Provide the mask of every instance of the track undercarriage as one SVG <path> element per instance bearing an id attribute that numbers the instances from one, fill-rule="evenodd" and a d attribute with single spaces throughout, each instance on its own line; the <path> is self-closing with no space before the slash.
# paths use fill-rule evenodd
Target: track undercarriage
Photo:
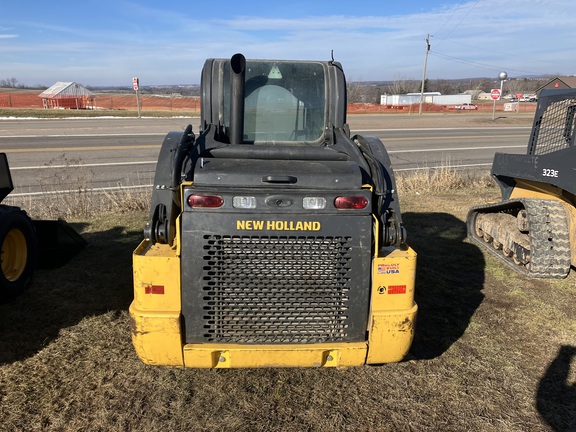
<path id="1" fill-rule="evenodd" d="M 565 278 L 569 271 L 571 259 L 570 250 L 569 225 L 565 208 L 560 201 L 552 199 L 512 199 L 497 204 L 474 207 L 470 210 L 467 220 L 468 237 L 515 270 L 529 277 L 536 278 Z"/>

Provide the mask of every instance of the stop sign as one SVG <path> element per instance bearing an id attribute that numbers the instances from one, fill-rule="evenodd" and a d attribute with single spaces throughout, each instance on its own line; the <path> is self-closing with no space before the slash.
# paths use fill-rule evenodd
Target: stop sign
<path id="1" fill-rule="evenodd" d="M 495 100 L 499 100 L 501 96 L 501 93 L 499 89 L 492 89 L 490 94 L 492 99 Z"/>

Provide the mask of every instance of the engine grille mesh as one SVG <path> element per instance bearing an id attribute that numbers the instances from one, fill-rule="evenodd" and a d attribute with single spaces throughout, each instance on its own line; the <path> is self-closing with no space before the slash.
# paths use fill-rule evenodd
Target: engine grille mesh
<path id="1" fill-rule="evenodd" d="M 576 99 L 567 99 L 551 103 L 543 113 L 541 117 L 537 122 L 531 137 L 530 143 L 529 154 L 534 155 L 543 155 L 567 148 L 573 144 L 574 140 L 574 129 L 576 118 Z"/>
<path id="2" fill-rule="evenodd" d="M 347 335 L 348 322 L 351 249 L 348 237 L 249 236 L 203 235 L 203 284 L 202 291 L 204 339 L 208 342 L 258 343 L 317 343 L 329 341 L 342 341 Z"/>

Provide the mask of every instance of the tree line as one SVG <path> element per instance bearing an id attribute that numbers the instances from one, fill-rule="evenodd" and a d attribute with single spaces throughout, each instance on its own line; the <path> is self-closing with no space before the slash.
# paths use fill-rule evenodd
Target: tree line
<path id="1" fill-rule="evenodd" d="M 29 86 L 25 85 L 22 83 L 20 83 L 18 79 L 14 77 L 10 77 L 12 78 L 8 78 L 0 80 L 0 88 L 8 88 L 31 89 L 46 89 L 47 87 L 39 84 L 34 86 Z"/>
<path id="2" fill-rule="evenodd" d="M 400 77 L 392 81 L 359 82 L 349 81 L 347 85 L 349 103 L 380 103 L 380 96 L 384 94 L 398 94 L 417 93 L 421 91 L 422 81 L 410 79 L 404 77 Z M 490 92 L 491 89 L 500 87 L 500 80 L 486 78 L 452 80 L 444 79 L 425 79 L 424 86 L 424 92 L 439 92 L 445 95 L 462 93 L 468 90 Z M 552 76 L 536 78 L 514 78 L 504 81 L 503 94 L 532 93 L 552 79 Z M 159 86 L 141 89 L 142 93 L 161 94 L 172 94 L 177 93 L 183 96 L 199 96 L 199 86 L 176 86 Z M 14 77 L 0 80 L 0 88 L 47 88 L 44 86 L 29 87 L 22 84 Z M 114 91 L 118 91 L 120 87 L 110 87 Z M 126 87 L 125 91 L 132 91 L 131 87 Z"/>
<path id="3" fill-rule="evenodd" d="M 393 81 L 371 82 L 348 82 L 347 86 L 348 92 L 348 101 L 351 103 L 380 103 L 380 96 L 384 94 L 397 94 L 420 93 L 422 88 L 422 81 L 405 78 L 399 78 Z M 500 81 L 496 79 L 482 78 L 453 80 L 443 79 L 426 79 L 424 83 L 424 92 L 439 92 L 444 95 L 459 94 L 469 91 L 482 92 L 490 92 L 491 89 L 500 88 Z M 513 78 L 505 81 L 503 85 L 503 94 L 529 93 L 533 93 L 539 88 L 551 80 L 552 76 L 547 77 L 531 78 Z"/>

